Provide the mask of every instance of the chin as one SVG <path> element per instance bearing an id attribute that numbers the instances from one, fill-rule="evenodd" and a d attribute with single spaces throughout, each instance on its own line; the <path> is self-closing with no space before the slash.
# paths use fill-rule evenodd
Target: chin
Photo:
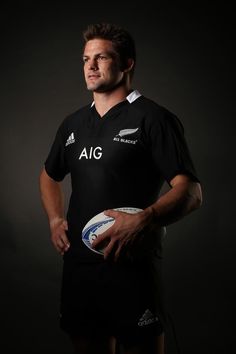
<path id="1" fill-rule="evenodd" d="M 89 91 L 100 92 L 102 92 L 100 90 L 101 88 L 99 86 L 95 85 L 87 84 L 87 88 Z"/>
<path id="2" fill-rule="evenodd" d="M 87 84 L 87 89 L 90 91 L 98 93 L 104 93 L 110 91 L 111 91 L 117 87 L 119 85 L 95 85 Z"/>
<path id="3" fill-rule="evenodd" d="M 87 90 L 90 91 L 94 91 L 94 89 L 89 86 L 87 86 Z"/>

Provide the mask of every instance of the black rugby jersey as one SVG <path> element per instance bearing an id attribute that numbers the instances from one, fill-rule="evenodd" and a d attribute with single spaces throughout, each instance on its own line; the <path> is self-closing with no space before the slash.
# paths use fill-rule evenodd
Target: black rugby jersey
<path id="1" fill-rule="evenodd" d="M 72 192 L 67 214 L 68 226 L 68 236 L 71 243 L 71 247 L 64 257 L 78 256 L 82 260 L 97 260 L 103 257 L 88 249 L 81 240 L 81 232 L 86 223 L 95 215 L 107 209 L 123 207 L 135 207 L 144 209 L 156 201 L 164 181 L 168 182 L 178 174 L 187 174 L 197 181 L 196 174 L 184 135 L 183 128 L 178 118 L 165 108 L 139 94 L 138 91 L 133 91 L 126 99 L 113 107 L 101 118 L 96 110 L 95 105 L 87 105 L 64 119 L 58 130 L 50 152 L 45 163 L 45 168 L 48 175 L 56 181 L 61 181 L 69 172 L 71 176 Z M 161 244 L 157 242 L 157 247 L 161 248 Z"/>

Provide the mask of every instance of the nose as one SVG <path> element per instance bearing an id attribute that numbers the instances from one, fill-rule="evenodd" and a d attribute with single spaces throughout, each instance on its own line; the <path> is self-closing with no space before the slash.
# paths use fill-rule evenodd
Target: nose
<path id="1" fill-rule="evenodd" d="M 95 59 L 90 59 L 89 64 L 88 66 L 90 70 L 97 70 L 98 69 L 97 60 Z"/>

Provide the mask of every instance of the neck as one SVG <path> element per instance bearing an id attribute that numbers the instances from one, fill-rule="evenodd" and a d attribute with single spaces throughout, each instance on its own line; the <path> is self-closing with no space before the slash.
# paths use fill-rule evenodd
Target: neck
<path id="1" fill-rule="evenodd" d="M 105 92 L 94 92 L 93 95 L 95 106 L 97 111 L 101 117 L 105 115 L 105 113 L 109 111 L 112 107 L 121 102 L 125 100 L 127 96 L 130 92 L 129 88 L 125 86 L 120 86 L 111 91 Z"/>

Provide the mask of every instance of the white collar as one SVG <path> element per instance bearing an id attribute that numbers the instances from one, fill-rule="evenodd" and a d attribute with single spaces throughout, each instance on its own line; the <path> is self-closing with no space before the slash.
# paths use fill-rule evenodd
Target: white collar
<path id="1" fill-rule="evenodd" d="M 131 92 L 126 98 L 129 102 L 129 103 L 133 103 L 136 99 L 140 97 L 141 95 L 138 90 L 135 90 Z"/>
<path id="2" fill-rule="evenodd" d="M 133 90 L 126 98 L 130 104 L 134 102 L 135 100 L 141 96 L 142 96 L 138 90 Z M 91 107 L 95 104 L 94 101 L 93 101 L 91 105 Z"/>

